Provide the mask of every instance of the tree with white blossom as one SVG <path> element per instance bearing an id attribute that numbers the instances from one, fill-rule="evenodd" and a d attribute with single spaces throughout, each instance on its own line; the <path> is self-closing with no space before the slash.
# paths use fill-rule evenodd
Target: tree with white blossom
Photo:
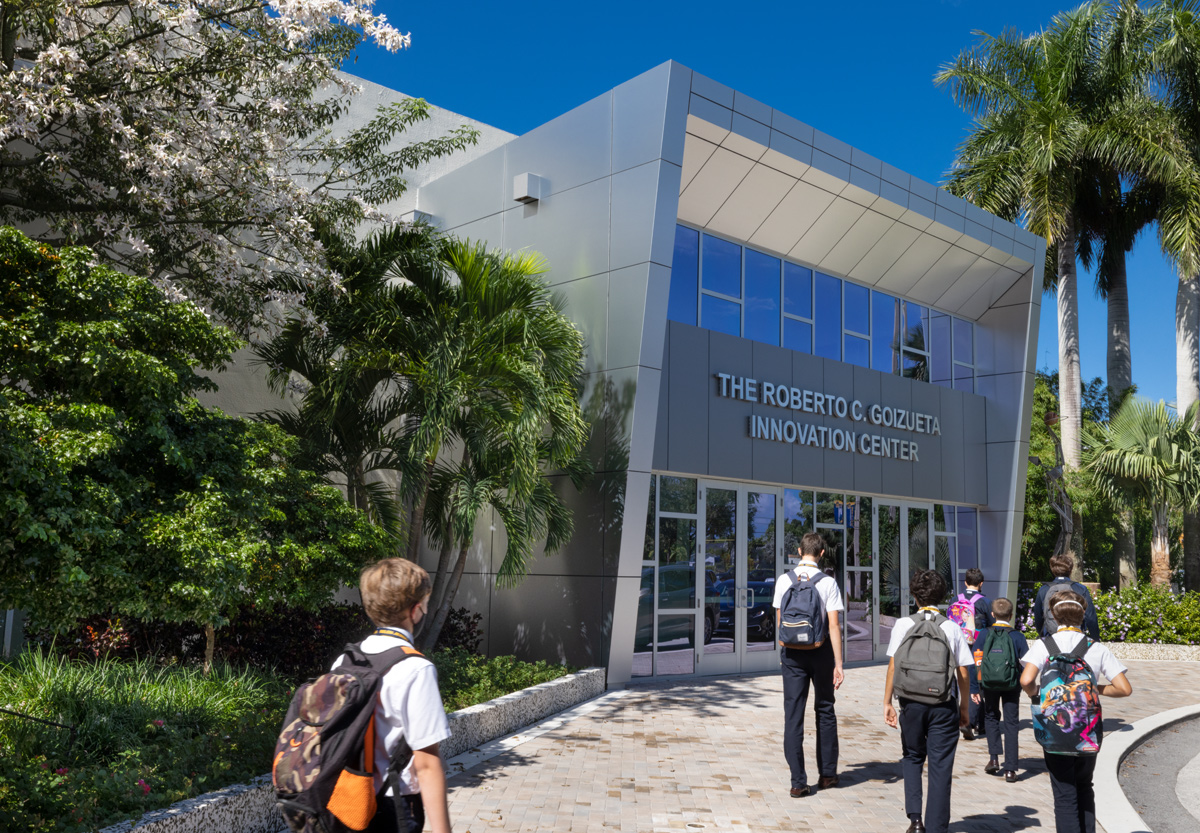
<path id="1" fill-rule="evenodd" d="M 339 136 L 332 130 L 357 88 L 336 70 L 364 40 L 392 51 L 406 48 L 411 40 L 373 10 L 373 0 L 0 0 L 0 223 L 17 224 L 36 239 L 54 245 L 86 245 L 124 271 L 148 277 L 170 294 L 199 301 L 244 335 L 273 312 L 302 307 L 311 287 L 338 283 L 312 231 L 315 225 L 349 232 L 365 220 L 391 221 L 376 209 L 403 194 L 405 170 L 473 143 L 477 133 L 465 126 L 439 138 L 390 149 L 393 138 L 429 114 L 425 101 L 411 100 L 385 108 L 367 125 Z"/>

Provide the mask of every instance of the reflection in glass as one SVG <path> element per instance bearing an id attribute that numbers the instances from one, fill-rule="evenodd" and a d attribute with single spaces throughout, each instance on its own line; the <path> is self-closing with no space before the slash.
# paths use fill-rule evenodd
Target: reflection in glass
<path id="1" fill-rule="evenodd" d="M 972 393 L 975 391 L 974 378 L 974 368 L 957 364 L 953 367 L 955 372 L 954 389 Z"/>
<path id="2" fill-rule="evenodd" d="M 813 492 L 785 488 L 784 493 L 784 560 L 797 560 L 800 541 L 804 534 L 813 529 Z"/>
<path id="3" fill-rule="evenodd" d="M 660 565 L 679 564 L 694 565 L 696 542 L 696 521 L 691 519 L 660 517 L 658 547 Z"/>
<path id="4" fill-rule="evenodd" d="M 779 345 L 780 332 L 780 260 L 747 248 L 745 252 L 746 302 L 744 332 L 745 337 L 773 345 Z"/>
<path id="5" fill-rule="evenodd" d="M 698 273 L 699 258 L 698 253 L 698 231 L 677 225 L 669 295 L 668 319 L 695 326 L 696 322 Z"/>
<path id="6" fill-rule="evenodd" d="M 784 318 L 784 342 L 783 346 L 789 349 L 812 354 L 812 325 L 789 318 Z"/>
<path id="7" fill-rule="evenodd" d="M 846 546 L 843 591 L 846 609 L 843 615 L 843 630 L 845 637 L 844 661 L 867 661 L 873 659 L 874 623 L 873 577 L 871 567 L 873 563 L 872 524 L 872 498 L 848 495 Z"/>
<path id="8" fill-rule="evenodd" d="M 706 294 L 702 299 L 701 320 L 700 327 L 735 336 L 741 336 L 741 304 Z"/>
<path id="9" fill-rule="evenodd" d="M 869 301 L 870 291 L 865 287 L 845 281 L 844 288 L 844 301 L 845 305 L 844 320 L 844 329 L 865 336 L 870 336 L 870 306 Z"/>
<path id="10" fill-rule="evenodd" d="M 895 617 L 902 615 L 901 600 L 901 526 L 900 509 L 897 505 L 877 503 L 875 507 L 877 515 L 877 526 L 879 562 L 879 574 L 881 586 L 880 603 L 880 616 Z M 881 628 L 880 641 L 886 640 Z"/>
<path id="11" fill-rule="evenodd" d="M 656 646 L 656 663 L 658 675 L 691 674 L 695 669 L 695 637 L 696 617 L 692 615 L 660 615 L 658 621 L 658 640 Z"/>
<path id="12" fill-rule="evenodd" d="M 845 508 L 844 495 L 837 493 L 825 493 L 817 492 L 815 497 L 816 519 L 817 524 L 828 524 L 845 525 Z"/>
<path id="13" fill-rule="evenodd" d="M 735 298 L 741 298 L 741 247 L 733 243 L 708 235 L 703 235 L 703 257 L 702 284 L 704 289 Z"/>
<path id="14" fill-rule="evenodd" d="M 808 319 L 812 319 L 812 272 L 808 268 L 785 262 L 783 268 L 784 272 L 784 311 L 788 314 Z"/>
<path id="15" fill-rule="evenodd" d="M 870 342 L 866 339 L 848 334 L 844 336 L 845 348 L 844 361 L 865 368 L 870 368 Z"/>
<path id="16" fill-rule="evenodd" d="M 660 479 L 661 512 L 690 513 L 695 513 L 697 500 L 697 480 L 692 478 L 662 475 Z"/>
<path id="17" fill-rule="evenodd" d="M 736 576 L 736 554 L 737 490 L 707 488 L 705 506 L 706 519 L 705 532 L 705 568 L 713 570 L 716 583 L 728 580 L 733 580 Z"/>
<path id="18" fill-rule="evenodd" d="M 841 529 L 832 529 L 822 528 L 817 530 L 825 540 L 826 544 L 824 557 L 819 561 L 823 571 L 835 578 L 839 587 L 844 587 L 844 563 L 845 531 Z"/>
<path id="19" fill-rule="evenodd" d="M 651 676 L 653 672 L 652 655 L 651 651 L 653 640 L 654 567 L 645 567 L 642 571 L 638 602 L 637 622 L 635 635 L 632 676 Z"/>
<path id="20" fill-rule="evenodd" d="M 957 545 L 958 569 L 963 570 L 974 567 L 979 567 L 977 540 L 977 521 L 975 508 L 958 507 L 956 514 L 958 528 Z"/>
<path id="21" fill-rule="evenodd" d="M 954 319 L 953 324 L 954 361 L 974 365 L 973 334 L 974 326 L 972 322 L 960 319 Z"/>
<path id="22" fill-rule="evenodd" d="M 933 312 L 930 321 L 931 356 L 930 354 L 931 381 L 935 384 L 945 387 L 951 387 L 952 380 L 951 376 L 952 368 L 950 341 L 951 318 L 943 313 Z"/>
<path id="23" fill-rule="evenodd" d="M 934 528 L 935 532 L 954 532 L 954 527 L 953 519 L 954 513 L 954 507 L 940 504 L 934 504 Z"/>
<path id="24" fill-rule="evenodd" d="M 747 525 L 746 534 L 747 554 L 746 651 L 775 650 L 775 623 L 773 598 L 776 575 L 776 534 L 777 496 L 773 493 L 761 493 L 749 492 L 747 496 Z"/>
<path id="25" fill-rule="evenodd" d="M 696 608 L 695 566 L 691 563 L 673 563 L 660 566 L 658 570 L 658 610 L 687 610 Z"/>
<path id="26" fill-rule="evenodd" d="M 909 301 L 903 301 L 905 321 L 904 340 L 903 346 L 907 349 L 928 352 L 929 336 L 929 308 Z"/>
<path id="27" fill-rule="evenodd" d="M 875 291 L 871 293 L 873 331 L 872 336 L 872 369 L 895 375 L 899 373 L 899 347 L 901 328 L 899 305 L 895 298 Z"/>
<path id="28" fill-rule="evenodd" d="M 815 354 L 830 359 L 841 360 L 841 280 L 818 272 L 816 276 L 815 345 Z"/>
<path id="29" fill-rule="evenodd" d="M 955 561 L 955 537 L 940 535 L 935 535 L 934 562 L 934 569 L 941 575 L 946 582 L 947 590 L 947 596 L 946 601 L 956 597 L 959 591 L 956 580 Z"/>
<path id="30" fill-rule="evenodd" d="M 870 568 L 873 563 L 873 554 L 871 534 L 872 522 L 872 499 L 868 497 L 848 496 L 848 527 L 850 533 L 847 543 L 846 559 L 848 568 Z"/>
<path id="31" fill-rule="evenodd" d="M 655 561 L 654 523 L 656 508 L 656 475 L 652 474 L 650 478 L 650 483 L 643 560 L 651 562 Z"/>
<path id="32" fill-rule="evenodd" d="M 929 381 L 929 372 L 928 357 L 923 354 L 910 352 L 906 350 L 903 353 L 903 376 L 909 378 L 919 381 Z"/>
<path id="33" fill-rule="evenodd" d="M 930 544 L 929 537 L 929 511 L 925 509 L 909 508 L 907 512 L 908 530 L 908 550 L 909 574 L 910 578 L 916 573 L 930 568 L 929 555 Z"/>

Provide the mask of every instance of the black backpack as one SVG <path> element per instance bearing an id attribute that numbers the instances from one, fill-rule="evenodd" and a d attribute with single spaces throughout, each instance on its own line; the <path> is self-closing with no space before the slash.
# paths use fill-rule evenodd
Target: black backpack
<path id="1" fill-rule="evenodd" d="M 831 578 L 821 571 L 811 578 L 802 580 L 794 569 L 787 572 L 793 582 L 785 593 L 780 608 L 779 640 L 787 647 L 793 649 L 810 650 L 820 647 L 828 637 L 828 624 L 825 606 L 817 586 L 820 581 Z"/>
<path id="2" fill-rule="evenodd" d="M 893 689 L 899 697 L 926 704 L 938 704 L 952 699 L 956 672 L 956 665 L 948 638 L 939 625 L 948 620 L 939 613 L 935 614 L 918 612 L 912 616 L 913 626 L 905 635 L 894 656 Z"/>
<path id="3" fill-rule="evenodd" d="M 375 708 L 384 676 L 396 663 L 421 654 L 408 644 L 376 654 L 365 654 L 357 644 L 347 645 L 342 661 L 335 669 L 300 686 L 294 695 L 277 742 L 272 772 L 278 807 L 288 828 L 295 833 L 338 833 L 365 830 L 377 811 L 377 798 L 374 783 Z M 403 738 L 392 756 L 387 775 L 398 799 L 398 774 L 407 765 L 413 753 Z M 403 812 L 404 802 L 396 801 L 397 812 Z"/>
<path id="4" fill-rule="evenodd" d="M 1050 583 L 1043 599 L 1043 635 L 1052 635 L 1056 633 L 1059 625 L 1052 612 L 1054 598 L 1066 591 L 1073 591 L 1082 597 L 1084 606 L 1085 622 L 1089 608 L 1089 595 L 1086 589 L 1077 583 L 1072 581 L 1062 582 L 1056 581 Z"/>

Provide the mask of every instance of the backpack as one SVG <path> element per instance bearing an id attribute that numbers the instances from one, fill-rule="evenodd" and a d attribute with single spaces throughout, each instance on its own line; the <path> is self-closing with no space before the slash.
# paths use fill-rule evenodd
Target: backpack
<path id="1" fill-rule="evenodd" d="M 1089 597 L 1085 588 L 1079 587 L 1076 582 L 1052 582 L 1048 587 L 1047 593 L 1043 599 L 1043 633 L 1053 635 L 1057 630 L 1059 624 L 1052 614 L 1053 599 L 1065 591 L 1073 591 L 1082 597 L 1085 609 L 1085 622 L 1089 603 Z"/>
<path id="2" fill-rule="evenodd" d="M 977 596 L 969 599 L 963 594 L 959 594 L 956 600 L 948 608 L 947 617 L 961 628 L 969 644 L 973 644 L 978 636 L 978 630 L 975 624 L 976 609 L 975 602 L 979 597 Z"/>
<path id="3" fill-rule="evenodd" d="M 1009 628 L 991 627 L 983 645 L 983 653 L 980 668 L 980 688 L 992 691 L 1010 691 L 1019 685 L 1022 669 L 1019 663 Z"/>
<path id="4" fill-rule="evenodd" d="M 779 640 L 790 649 L 810 650 L 820 647 L 828 637 L 828 622 L 824 602 L 817 588 L 819 582 L 826 579 L 832 580 L 826 573 L 819 572 L 811 578 L 802 580 L 795 570 L 788 570 L 792 583 L 784 595 L 780 609 Z"/>
<path id="5" fill-rule="evenodd" d="M 278 806 L 289 829 L 297 833 L 338 833 L 365 830 L 376 813 L 377 799 L 374 784 L 375 707 L 384 676 L 396 663 L 421 653 L 407 644 L 376 654 L 365 654 L 357 644 L 347 645 L 343 660 L 336 668 L 300 686 L 294 695 L 276 745 L 272 773 Z M 398 774 L 408 763 L 412 753 L 403 739 L 394 753 L 388 772 L 394 788 Z"/>
<path id="6" fill-rule="evenodd" d="M 1048 660 L 1039 677 L 1039 702 L 1032 706 L 1035 737 L 1047 753 L 1075 756 L 1097 755 L 1102 739 L 1102 713 L 1095 674 L 1083 658 L 1092 642 L 1084 636 L 1070 653 L 1061 651 L 1051 636 L 1041 640 L 1048 653 Z"/>
<path id="7" fill-rule="evenodd" d="M 915 624 L 905 635 L 894 655 L 893 687 L 898 696 L 921 703 L 936 704 L 948 701 L 953 697 L 956 665 L 948 638 L 939 625 L 948 620 L 940 614 L 924 615 L 917 614 L 910 617 Z"/>

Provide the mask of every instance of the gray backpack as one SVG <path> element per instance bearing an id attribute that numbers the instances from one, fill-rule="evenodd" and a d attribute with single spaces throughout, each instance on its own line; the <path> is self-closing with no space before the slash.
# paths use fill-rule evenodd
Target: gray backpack
<path id="1" fill-rule="evenodd" d="M 948 701 L 953 697 L 956 665 L 948 638 L 939 625 L 948 620 L 940 614 L 920 613 L 910 617 L 914 623 L 903 639 L 894 656 L 893 688 L 896 695 L 919 703 L 936 704 Z"/>

